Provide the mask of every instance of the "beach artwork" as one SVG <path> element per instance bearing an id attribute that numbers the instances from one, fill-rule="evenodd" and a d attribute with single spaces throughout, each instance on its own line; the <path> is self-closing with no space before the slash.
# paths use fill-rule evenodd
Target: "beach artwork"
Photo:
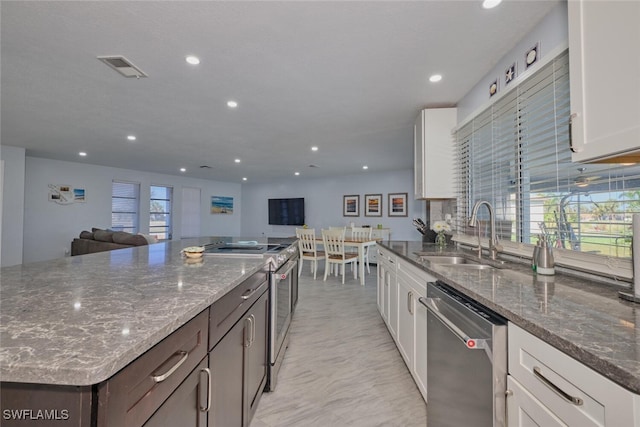
<path id="1" fill-rule="evenodd" d="M 211 201 L 211 206 L 210 210 L 211 214 L 233 214 L 233 197 L 217 196 L 212 196 Z"/>

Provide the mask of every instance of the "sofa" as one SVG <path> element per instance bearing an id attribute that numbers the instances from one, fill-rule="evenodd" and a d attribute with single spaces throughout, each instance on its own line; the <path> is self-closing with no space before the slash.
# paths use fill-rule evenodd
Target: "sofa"
<path id="1" fill-rule="evenodd" d="M 72 241 L 71 246 L 71 256 L 81 255 L 132 247 L 147 245 L 158 241 L 153 237 L 141 234 L 134 234 L 122 231 L 106 230 L 92 227 L 92 231 L 82 231 L 79 236 Z"/>

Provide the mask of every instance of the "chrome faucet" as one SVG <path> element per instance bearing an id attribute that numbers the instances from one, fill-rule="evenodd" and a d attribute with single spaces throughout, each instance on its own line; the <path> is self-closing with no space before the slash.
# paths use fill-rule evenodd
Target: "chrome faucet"
<path id="1" fill-rule="evenodd" d="M 496 260 L 498 252 L 502 251 L 503 247 L 499 244 L 495 226 L 495 217 L 494 210 L 491 204 L 487 201 L 479 201 L 474 204 L 471 212 L 471 216 L 468 223 L 470 227 L 477 227 L 477 214 L 478 210 L 481 205 L 486 205 L 489 212 L 490 220 L 490 234 L 489 247 L 490 255 L 492 260 Z"/>

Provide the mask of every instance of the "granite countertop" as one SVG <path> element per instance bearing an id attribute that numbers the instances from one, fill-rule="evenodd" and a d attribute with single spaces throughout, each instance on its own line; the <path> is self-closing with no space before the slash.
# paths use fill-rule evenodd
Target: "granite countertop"
<path id="1" fill-rule="evenodd" d="M 387 241 L 381 245 L 506 318 L 524 329 L 634 393 L 640 394 L 640 306 L 618 298 L 617 293 L 621 288 L 570 275 L 558 273 L 552 277 L 533 274 L 528 264 L 510 263 L 506 269 L 469 270 L 433 265 L 420 259 L 419 252 L 442 255 L 471 254 L 474 253 L 451 245 L 441 249 L 421 242 Z"/>
<path id="2" fill-rule="evenodd" d="M 202 238 L 156 244 L 2 268 L 0 324 L 0 377 L 2 381 L 50 384 L 91 385 L 104 381 L 205 309 L 252 274 L 261 269 L 267 261 L 261 257 L 233 257 L 225 258 L 205 255 L 202 261 L 183 258 L 181 251 L 183 247 L 206 244 L 217 238 Z"/>

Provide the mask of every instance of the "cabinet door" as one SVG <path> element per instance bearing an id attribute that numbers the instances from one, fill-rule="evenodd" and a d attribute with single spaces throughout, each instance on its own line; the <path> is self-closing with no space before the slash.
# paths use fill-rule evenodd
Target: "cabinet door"
<path id="1" fill-rule="evenodd" d="M 414 379 L 425 401 L 427 401 L 427 308 L 416 300 L 421 296 L 419 295 L 415 295 L 416 301 L 414 302 L 415 338 L 415 361 L 414 359 L 415 372 Z"/>
<path id="2" fill-rule="evenodd" d="M 397 341 L 397 346 L 409 369 L 413 374 L 414 368 L 413 364 L 414 360 L 414 318 L 413 314 L 414 308 L 414 300 L 413 291 L 407 282 L 399 274 L 398 279 L 398 318 Z"/>
<path id="3" fill-rule="evenodd" d="M 395 261 L 391 260 L 390 262 L 393 267 L 387 271 L 386 278 L 388 293 L 388 301 L 387 305 L 388 311 L 388 325 L 392 336 L 396 338 L 397 334 L 398 320 L 398 290 L 395 269 Z"/>
<path id="4" fill-rule="evenodd" d="M 245 337 L 245 392 L 245 413 L 243 425 L 248 425 L 254 414 L 265 386 L 267 375 L 267 340 L 269 304 L 268 292 L 265 292 L 253 306 L 245 318 L 250 319 L 247 331 L 249 332 L 248 337 Z"/>
<path id="5" fill-rule="evenodd" d="M 243 374 L 244 366 L 243 351 L 245 339 L 245 330 L 247 322 L 242 317 L 224 337 L 210 352 L 210 368 L 212 375 L 212 407 L 209 412 L 209 427 L 226 427 L 241 426 L 243 417 Z"/>
<path id="6" fill-rule="evenodd" d="M 640 56 L 635 53 L 640 39 L 640 1 L 599 1 L 577 0 L 568 2 L 569 32 L 571 118 L 573 161 L 586 161 L 609 157 L 632 150 L 640 150 Z"/>
<path id="7" fill-rule="evenodd" d="M 559 419 L 547 408 L 543 405 L 516 381 L 511 376 L 507 376 L 507 388 L 508 392 L 507 399 L 507 417 L 508 427 L 566 427 L 568 426 Z"/>
<path id="8" fill-rule="evenodd" d="M 385 323 L 387 322 L 387 312 L 385 309 L 385 305 L 387 288 L 385 280 L 386 264 L 383 262 L 379 262 L 377 269 L 377 301 L 378 309 Z"/>
<path id="9" fill-rule="evenodd" d="M 164 427 L 169 426 L 192 427 L 206 427 L 207 419 L 207 398 L 209 378 L 204 371 L 207 366 L 207 358 L 204 358 L 201 362 L 143 426 L 146 427 Z"/>

